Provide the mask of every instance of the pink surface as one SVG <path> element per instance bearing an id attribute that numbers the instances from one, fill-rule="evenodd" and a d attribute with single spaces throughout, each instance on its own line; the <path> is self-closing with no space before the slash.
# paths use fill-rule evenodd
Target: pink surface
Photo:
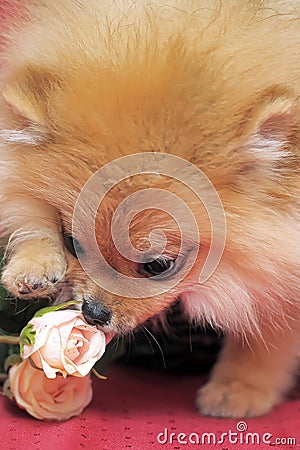
<path id="1" fill-rule="evenodd" d="M 221 439 L 221 433 L 237 432 L 237 420 L 213 419 L 199 416 L 193 407 L 195 391 L 200 385 L 199 376 L 173 376 L 145 371 L 138 369 L 117 366 L 109 370 L 107 381 L 94 380 L 94 397 L 91 404 L 82 415 L 63 423 L 52 423 L 40 422 L 32 418 L 0 396 L 1 411 L 0 432 L 1 439 L 0 450 L 57 450 L 66 449 L 129 450 L 159 449 L 176 450 L 191 448 L 227 450 L 269 449 L 274 448 L 291 450 L 300 449 L 300 399 L 287 401 L 266 417 L 245 420 L 249 433 L 258 433 L 260 444 L 245 444 L 245 432 L 232 436 L 232 440 L 242 438 L 242 444 L 231 443 L 226 436 L 223 443 L 208 444 L 207 439 L 205 444 L 179 444 L 176 438 L 170 445 L 170 433 L 185 433 L 187 438 L 181 436 L 181 440 L 186 440 L 191 433 L 197 433 L 201 437 L 202 433 L 215 433 L 217 441 Z M 169 443 L 160 444 L 156 436 L 168 428 Z M 296 444 L 288 445 L 283 443 L 275 444 L 275 438 L 291 438 L 296 438 Z M 266 440 L 270 443 L 263 443 L 263 433 L 269 433 L 273 436 Z M 195 435 L 190 436 L 195 440 Z M 163 435 L 160 441 L 164 441 Z"/>

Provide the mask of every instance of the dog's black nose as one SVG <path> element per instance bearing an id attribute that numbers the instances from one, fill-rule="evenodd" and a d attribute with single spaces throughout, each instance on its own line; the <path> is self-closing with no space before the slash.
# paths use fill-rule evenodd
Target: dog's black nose
<path id="1" fill-rule="evenodd" d="M 83 315 L 87 322 L 93 325 L 99 325 L 103 326 L 105 325 L 109 325 L 110 322 L 112 317 L 112 312 L 105 306 L 100 303 L 100 302 L 94 300 L 92 301 L 84 301 L 82 307 L 82 311 Z"/>

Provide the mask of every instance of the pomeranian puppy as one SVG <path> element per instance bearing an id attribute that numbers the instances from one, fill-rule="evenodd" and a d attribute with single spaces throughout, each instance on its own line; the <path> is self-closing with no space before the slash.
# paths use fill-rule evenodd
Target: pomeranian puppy
<path id="1" fill-rule="evenodd" d="M 80 302 L 86 319 L 108 333 L 119 334 L 128 333 L 149 318 L 161 313 L 179 297 L 191 321 L 206 321 L 227 335 L 226 343 L 209 381 L 197 394 L 196 403 L 200 412 L 207 415 L 230 417 L 260 416 L 279 403 L 292 384 L 297 363 L 300 331 L 299 275 L 300 131 L 299 99 L 300 91 L 300 9 L 298 0 L 151 0 L 135 2 L 131 0 L 43 0 L 10 6 L 10 17 L 4 28 L 5 49 L 2 53 L 0 124 L 0 225 L 2 236 L 7 241 L 5 269 L 1 280 L 8 290 L 17 297 L 57 296 L 66 284 L 71 287 L 73 297 Z M 213 266 L 200 281 L 207 260 L 213 256 Z M 91 190 L 89 182 L 97 172 L 101 177 Z"/>

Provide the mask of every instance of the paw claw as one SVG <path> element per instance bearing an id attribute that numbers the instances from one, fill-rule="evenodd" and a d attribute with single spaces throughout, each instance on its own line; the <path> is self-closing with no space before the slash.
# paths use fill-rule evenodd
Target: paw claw
<path id="1" fill-rule="evenodd" d="M 31 285 L 31 290 L 37 290 L 39 288 L 40 284 L 39 283 L 35 283 Z"/>
<path id="2" fill-rule="evenodd" d="M 28 294 L 31 292 L 29 288 L 27 288 L 23 287 L 25 288 L 20 288 L 18 292 L 23 295 Z"/>
<path id="3" fill-rule="evenodd" d="M 53 278 L 49 281 L 53 284 L 55 284 L 60 280 L 57 278 Z"/>
<path id="4" fill-rule="evenodd" d="M 22 257 L 23 258 L 14 257 L 9 261 L 2 274 L 2 281 L 5 286 L 14 296 L 27 298 L 36 297 L 50 294 L 56 289 L 56 285 L 64 276 L 66 269 L 66 261 L 64 255 L 56 254 L 56 253 L 50 256 L 38 255 L 35 259 Z"/>

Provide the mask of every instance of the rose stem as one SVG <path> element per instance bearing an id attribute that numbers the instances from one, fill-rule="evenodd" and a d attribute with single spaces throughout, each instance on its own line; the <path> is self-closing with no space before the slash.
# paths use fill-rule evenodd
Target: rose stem
<path id="1" fill-rule="evenodd" d="M 99 374 L 93 367 L 92 372 L 98 379 L 105 380 L 108 378 L 100 374 Z"/>
<path id="2" fill-rule="evenodd" d="M 10 344 L 11 345 L 15 345 L 19 344 L 19 337 L 11 336 L 6 336 L 0 335 L 0 343 Z"/>

